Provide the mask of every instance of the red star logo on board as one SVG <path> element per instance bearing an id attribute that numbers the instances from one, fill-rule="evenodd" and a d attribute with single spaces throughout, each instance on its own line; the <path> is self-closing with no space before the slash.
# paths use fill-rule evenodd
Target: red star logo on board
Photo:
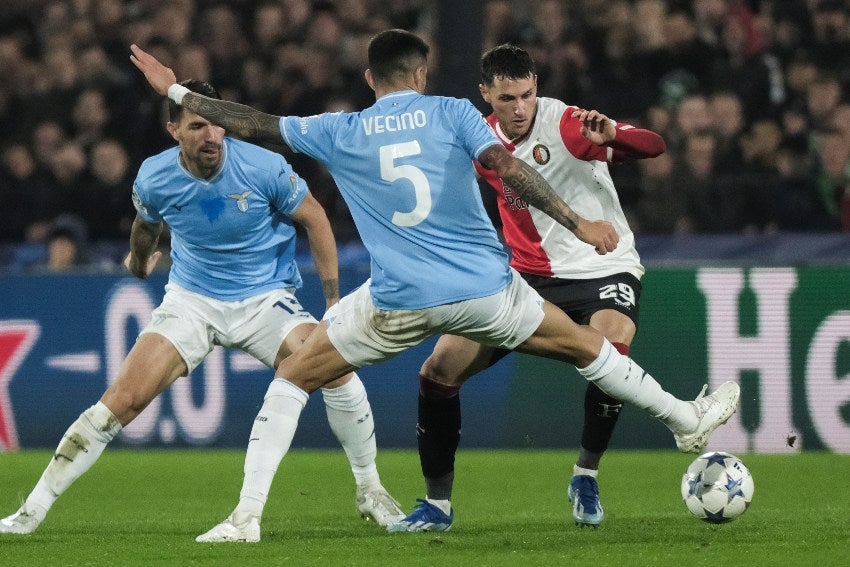
<path id="1" fill-rule="evenodd" d="M 14 415 L 8 388 L 17 370 L 31 349 L 40 334 L 40 328 L 36 321 L 0 321 L 0 451 L 6 451 L 18 449 L 18 442 Z"/>

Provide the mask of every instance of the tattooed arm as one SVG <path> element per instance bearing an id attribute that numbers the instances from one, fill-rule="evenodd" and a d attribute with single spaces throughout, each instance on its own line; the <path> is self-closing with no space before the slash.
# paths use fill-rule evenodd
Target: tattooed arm
<path id="1" fill-rule="evenodd" d="M 523 198 L 528 204 L 540 210 L 571 231 L 581 240 L 593 246 L 600 255 L 610 252 L 616 248 L 618 237 L 612 225 L 606 221 L 587 221 L 570 208 L 554 191 L 547 181 L 533 167 L 509 153 L 501 144 L 494 144 L 483 151 L 477 159 L 480 163 L 492 170 Z"/>
<path id="2" fill-rule="evenodd" d="M 279 128 L 279 117 L 262 112 L 248 106 L 232 102 L 209 98 L 195 93 L 187 93 L 180 102 L 183 107 L 222 127 L 232 136 L 254 141 L 280 144 L 283 140 Z M 164 66 L 154 57 L 135 45 L 131 45 L 131 61 L 142 72 L 155 91 L 163 96 L 168 96 L 168 89 L 177 82 L 172 70 Z"/>
<path id="3" fill-rule="evenodd" d="M 265 113 L 248 106 L 233 102 L 211 98 L 192 92 L 185 95 L 182 100 L 183 107 L 224 128 L 228 134 L 246 140 L 280 144 L 282 140 L 279 124 L 280 117 Z"/>
<path id="4" fill-rule="evenodd" d="M 159 238 L 163 228 L 163 223 L 149 223 L 137 214 L 132 226 L 130 240 L 130 251 L 124 261 L 125 268 L 137 278 L 144 279 L 152 273 L 162 253 L 156 250 Z"/>

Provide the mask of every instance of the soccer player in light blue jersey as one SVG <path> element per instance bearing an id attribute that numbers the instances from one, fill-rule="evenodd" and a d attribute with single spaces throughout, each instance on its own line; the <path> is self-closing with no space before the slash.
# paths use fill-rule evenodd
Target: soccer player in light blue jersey
<path id="1" fill-rule="evenodd" d="M 306 184 L 280 155 L 243 141 L 225 137 L 224 130 L 185 108 L 170 102 L 168 130 L 178 145 L 144 161 L 137 175 L 132 196 L 137 212 L 125 265 L 134 276 L 144 279 L 152 272 L 160 255 L 156 248 L 164 223 L 170 227 L 172 264 L 165 296 L 129 353 L 117 377 L 97 404 L 86 410 L 67 432 L 38 484 L 17 513 L 0 521 L 0 532 L 29 534 L 37 528 L 56 499 L 97 460 L 108 442 L 170 384 L 193 370 L 216 345 L 241 349 L 272 368 L 299 347 L 318 322 L 302 308 L 294 293 L 302 282 L 295 260 L 295 222 L 305 228 L 328 308 L 339 300 L 337 253 L 333 233 L 324 211 L 308 190 Z M 322 390 L 329 422 L 349 458 L 356 482 L 356 506 L 362 515 L 386 526 L 405 515 L 381 484 L 375 462 L 376 446 L 371 408 L 361 381 L 353 372 L 331 382 Z M 227 519 L 219 530 L 199 536 L 197 541 L 259 541 L 262 509 L 283 448 L 279 436 L 263 434 L 263 430 L 283 428 L 288 418 L 267 401 L 252 428 L 242 496 L 247 516 Z M 218 93 L 207 83 L 189 81 L 186 88 L 218 99 Z M 275 381 L 265 397 L 273 400 L 279 383 Z"/>
<path id="2" fill-rule="evenodd" d="M 324 114 L 307 118 L 273 116 L 240 104 L 201 97 L 179 86 L 172 71 L 135 45 L 130 58 L 157 92 L 243 138 L 286 143 L 293 149 L 324 162 L 340 188 L 372 260 L 371 280 L 332 306 L 301 348 L 281 363 L 276 374 L 280 387 L 274 405 L 291 420 L 276 433 L 291 442 L 308 395 L 337 375 L 388 359 L 434 335 L 443 333 L 431 358 L 458 356 L 465 363 L 484 347 L 507 348 L 569 362 L 609 395 L 647 411 L 671 428 L 680 450 L 695 451 L 704 445 L 709 435 L 735 412 L 739 395 L 738 384 L 729 382 L 692 402 L 680 400 L 665 390 L 634 361 L 616 351 L 598 330 L 574 323 L 563 311 L 541 298 L 509 265 L 482 205 L 473 170 L 473 159 L 494 172 L 527 203 L 552 217 L 601 254 L 615 249 L 618 238 L 610 222 L 582 220 L 552 189 L 534 168 L 510 154 L 469 101 L 425 95 L 428 47 L 420 37 L 402 30 L 389 30 L 376 35 L 369 44 L 366 80 L 375 92 L 377 103 L 360 112 Z M 452 523 L 452 510 L 431 505 L 417 508 L 421 514 L 388 527 L 395 530 L 447 529 Z"/>

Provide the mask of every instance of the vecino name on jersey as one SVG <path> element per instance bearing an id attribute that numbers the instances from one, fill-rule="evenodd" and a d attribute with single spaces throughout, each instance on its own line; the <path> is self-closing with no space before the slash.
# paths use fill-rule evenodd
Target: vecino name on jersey
<path id="1" fill-rule="evenodd" d="M 364 131 L 367 136 L 389 132 L 394 132 L 408 130 L 425 127 L 427 124 L 427 120 L 425 112 L 421 110 L 403 113 L 399 115 L 378 115 L 362 119 L 361 121 Z"/>

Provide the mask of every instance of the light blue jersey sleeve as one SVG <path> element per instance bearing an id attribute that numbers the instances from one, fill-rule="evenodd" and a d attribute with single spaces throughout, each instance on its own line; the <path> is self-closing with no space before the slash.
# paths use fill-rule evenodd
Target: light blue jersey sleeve
<path id="1" fill-rule="evenodd" d="M 305 198 L 308 192 L 308 187 L 303 178 L 296 174 L 290 165 L 281 156 L 277 156 L 278 161 L 276 175 L 273 175 L 269 186 L 272 188 L 269 200 L 276 209 L 280 213 L 289 217 L 297 210 Z"/>
<path id="2" fill-rule="evenodd" d="M 326 163 L 332 160 L 334 152 L 334 127 L 336 122 L 344 119 L 345 115 L 339 113 L 327 113 L 305 117 L 289 116 L 281 116 L 280 121 L 280 128 L 282 136 L 289 147 L 297 152 L 305 154 Z"/>
<path id="3" fill-rule="evenodd" d="M 139 216 L 148 222 L 153 224 L 158 223 L 163 221 L 163 217 L 160 211 L 160 206 L 156 198 L 155 192 L 151 190 L 150 176 L 154 175 L 157 168 L 157 163 L 162 159 L 158 156 L 155 158 L 149 158 L 144 161 L 133 184 L 132 193 L 132 202 Z M 172 150 L 168 150 L 164 153 L 174 153 L 176 159 L 176 153 Z"/>
<path id="4" fill-rule="evenodd" d="M 484 116 L 466 99 L 446 99 L 455 105 L 454 112 L 458 119 L 457 135 L 472 160 L 477 160 L 480 154 L 488 147 L 501 144 L 486 121 Z"/>

